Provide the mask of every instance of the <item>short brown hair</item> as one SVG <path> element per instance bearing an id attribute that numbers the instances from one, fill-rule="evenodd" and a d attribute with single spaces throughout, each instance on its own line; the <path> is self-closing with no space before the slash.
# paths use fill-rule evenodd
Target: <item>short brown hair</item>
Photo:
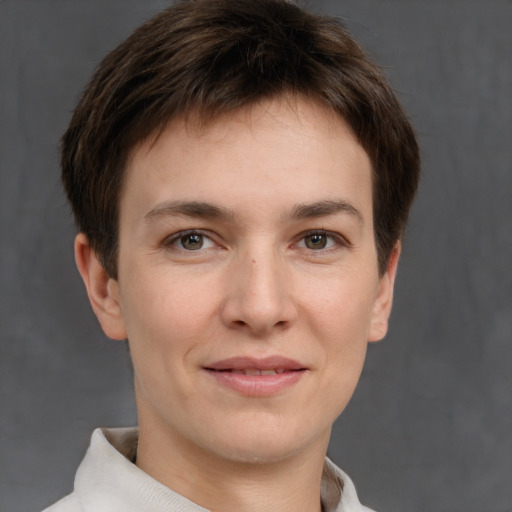
<path id="1" fill-rule="evenodd" d="M 394 244 L 402 236 L 411 203 L 417 187 L 420 167 L 418 145 L 412 128 L 386 79 L 338 19 L 311 14 L 286 0 L 181 0 L 141 26 L 102 61 L 80 100 L 62 140 L 62 179 L 72 207 L 78 229 L 84 233 L 110 276 L 117 278 L 119 201 L 127 155 L 133 147 L 164 127 L 173 117 L 195 111 L 204 123 L 225 113 L 265 99 L 289 93 L 299 94 L 327 106 L 345 119 L 371 159 L 373 170 L 373 200 L 375 235 L 380 273 L 384 272 Z"/>

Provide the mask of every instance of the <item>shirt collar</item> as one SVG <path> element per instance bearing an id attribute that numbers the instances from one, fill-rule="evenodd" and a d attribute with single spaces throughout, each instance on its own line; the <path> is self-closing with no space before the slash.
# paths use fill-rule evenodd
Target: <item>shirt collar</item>
<path id="1" fill-rule="evenodd" d="M 75 480 L 75 492 L 84 512 L 97 512 L 122 510 L 126 512 L 205 512 L 206 510 L 163 485 L 141 470 L 132 462 L 135 458 L 138 438 L 138 428 L 126 428 L 122 429 L 96 429 L 93 434 L 90 446 L 84 459 L 77 472 Z M 326 458 L 322 475 L 321 496 L 324 512 L 372 512 L 360 504 L 354 487 L 349 477 Z"/>

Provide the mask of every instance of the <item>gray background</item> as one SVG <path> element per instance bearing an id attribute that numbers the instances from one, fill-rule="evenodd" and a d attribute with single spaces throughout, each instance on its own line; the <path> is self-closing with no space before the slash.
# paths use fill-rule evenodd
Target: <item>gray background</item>
<path id="1" fill-rule="evenodd" d="M 512 1 L 470 1 L 328 0 L 311 2 L 315 10 L 345 16 L 349 25 L 386 70 L 417 129 L 423 150 L 424 170 L 420 194 L 414 207 L 399 275 L 391 330 L 385 342 L 370 346 L 366 368 L 353 400 L 335 427 L 329 454 L 354 478 L 363 501 L 383 512 L 512 512 Z M 163 1 L 30 1 L 0 0 L 0 505 L 1 512 L 37 511 L 71 490 L 73 476 L 94 427 L 134 424 L 135 420 L 130 369 L 124 344 L 105 340 L 90 310 L 72 258 L 73 228 L 58 180 L 58 141 L 80 91 L 100 58 L 142 21 L 167 4 Z"/>

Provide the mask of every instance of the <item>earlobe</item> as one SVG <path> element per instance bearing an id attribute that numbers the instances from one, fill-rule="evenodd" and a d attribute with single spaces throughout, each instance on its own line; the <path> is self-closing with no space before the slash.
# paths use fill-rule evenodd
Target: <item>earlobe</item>
<path id="1" fill-rule="evenodd" d="M 384 338 L 387 332 L 389 319 L 391 312 L 393 300 L 394 284 L 397 271 L 398 263 L 401 251 L 401 243 L 399 240 L 393 249 L 388 262 L 388 266 L 386 272 L 380 277 L 378 292 L 374 304 L 368 337 L 368 342 L 377 342 Z"/>
<path id="2" fill-rule="evenodd" d="M 109 277 L 95 252 L 91 247 L 85 234 L 80 232 L 75 239 L 75 260 L 80 274 L 84 282 L 91 306 L 103 330 L 108 337 L 118 340 L 122 340 L 127 338 L 119 295 L 119 290 L 117 281 Z"/>

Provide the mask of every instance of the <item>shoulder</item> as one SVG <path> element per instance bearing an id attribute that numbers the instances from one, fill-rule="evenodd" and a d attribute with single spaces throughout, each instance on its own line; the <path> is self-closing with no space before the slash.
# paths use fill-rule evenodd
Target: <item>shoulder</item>
<path id="1" fill-rule="evenodd" d="M 78 500 L 74 493 L 63 498 L 54 504 L 47 508 L 41 512 L 83 512 Z"/>

